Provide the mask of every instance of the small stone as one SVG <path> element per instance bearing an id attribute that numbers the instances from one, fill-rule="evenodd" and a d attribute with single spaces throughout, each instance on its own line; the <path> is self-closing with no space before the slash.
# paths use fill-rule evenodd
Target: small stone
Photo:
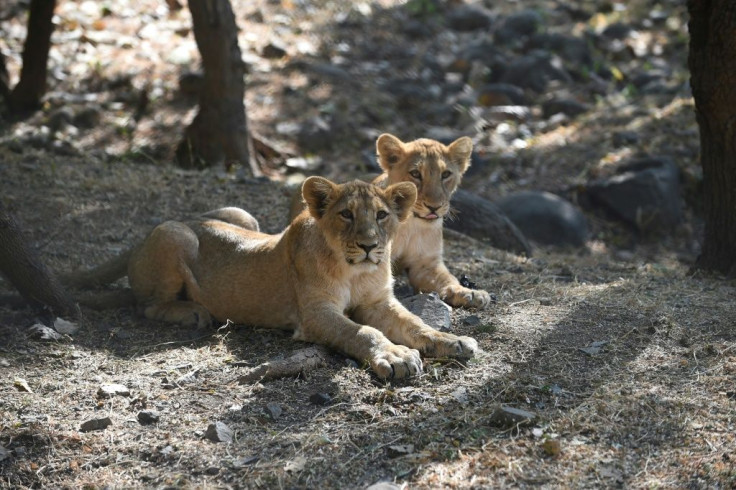
<path id="1" fill-rule="evenodd" d="M 463 324 L 469 326 L 478 326 L 481 322 L 480 317 L 476 315 L 469 315 L 463 319 Z"/>
<path id="2" fill-rule="evenodd" d="M 38 323 L 31 326 L 28 330 L 30 336 L 39 340 L 59 340 L 64 337 L 59 333 L 53 329 L 42 324 Z"/>
<path id="3" fill-rule="evenodd" d="M 205 433 L 204 437 L 214 442 L 231 442 L 233 438 L 233 431 L 225 424 L 221 422 L 217 422 L 209 425 Z"/>
<path id="4" fill-rule="evenodd" d="M 240 468 L 244 466 L 252 464 L 256 462 L 260 459 L 258 456 L 254 455 L 250 456 L 239 458 L 233 461 L 233 466 L 236 468 Z"/>
<path id="5" fill-rule="evenodd" d="M 4 447 L 0 445 L 0 462 L 2 462 L 10 458 L 11 454 L 11 452 Z"/>
<path id="6" fill-rule="evenodd" d="M 158 412 L 151 410 L 143 410 L 138 413 L 137 416 L 138 421 L 142 424 L 149 424 L 159 422 L 160 416 Z"/>
<path id="7" fill-rule="evenodd" d="M 459 31 L 471 31 L 490 27 L 491 23 L 490 15 L 484 10 L 475 6 L 469 5 L 459 5 L 448 12 L 445 17 L 446 24 L 452 29 Z"/>
<path id="8" fill-rule="evenodd" d="M 509 428 L 519 425 L 527 425 L 534 421 L 538 417 L 535 413 L 521 409 L 514 408 L 506 406 L 501 406 L 491 415 L 490 423 L 497 426 Z"/>
<path id="9" fill-rule="evenodd" d="M 411 312 L 419 317 L 430 326 L 441 331 L 449 331 L 451 327 L 451 318 L 450 314 L 452 310 L 450 306 L 443 302 L 435 292 L 428 294 L 421 294 L 408 297 L 399 301 Z"/>
<path id="10" fill-rule="evenodd" d="M 279 59 L 284 57 L 287 55 L 287 51 L 284 46 L 277 42 L 272 42 L 263 47 L 261 54 L 264 58 L 273 59 Z"/>
<path id="11" fill-rule="evenodd" d="M 392 445 L 387 447 L 387 454 L 389 458 L 395 458 L 414 453 L 414 444 L 404 444 L 402 445 Z"/>
<path id="12" fill-rule="evenodd" d="M 32 389 L 30 387 L 25 379 L 21 378 L 16 378 L 14 381 L 14 385 L 18 391 L 21 391 L 29 393 L 33 393 Z"/>
<path id="13" fill-rule="evenodd" d="M 76 323 L 65 320 L 61 318 L 57 317 L 53 325 L 55 330 L 60 333 L 63 334 L 71 335 L 75 333 L 79 330 L 79 326 Z"/>
<path id="14" fill-rule="evenodd" d="M 551 456 L 558 456 L 561 451 L 561 447 L 559 439 L 546 439 L 542 444 L 542 448 L 546 455 Z"/>
<path id="15" fill-rule="evenodd" d="M 366 487 L 366 490 L 399 490 L 403 487 L 391 482 L 378 482 Z"/>
<path id="16" fill-rule="evenodd" d="M 119 384 L 106 384 L 108 385 L 103 385 L 98 389 L 97 396 L 100 398 L 110 398 L 114 396 L 130 396 L 130 391 L 125 385 Z"/>
<path id="17" fill-rule="evenodd" d="M 597 341 L 591 343 L 588 347 L 580 348 L 579 350 L 591 356 L 597 355 L 601 353 L 602 349 L 609 341 Z"/>
<path id="18" fill-rule="evenodd" d="M 111 418 L 107 417 L 96 419 L 91 419 L 86 421 L 81 424 L 80 429 L 82 432 L 86 432 L 98 430 L 103 430 L 112 424 Z"/>
<path id="19" fill-rule="evenodd" d="M 215 466 L 209 466 L 211 467 L 206 468 L 205 473 L 209 475 L 215 475 L 219 474 L 220 470 L 221 469 Z"/>
<path id="20" fill-rule="evenodd" d="M 273 420 L 277 419 L 282 415 L 283 411 L 281 407 L 278 404 L 274 403 L 268 403 L 265 408 L 267 412 Z"/>
<path id="21" fill-rule="evenodd" d="M 322 406 L 330 403 L 331 399 L 330 395 L 326 393 L 314 393 L 309 397 L 309 401 L 313 404 Z"/>

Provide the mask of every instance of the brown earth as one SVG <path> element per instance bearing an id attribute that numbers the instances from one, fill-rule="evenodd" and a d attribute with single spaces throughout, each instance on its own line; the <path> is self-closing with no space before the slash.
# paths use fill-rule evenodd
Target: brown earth
<path id="1" fill-rule="evenodd" d="M 407 382 L 382 382 L 350 360 L 332 353 L 328 365 L 297 377 L 241 386 L 237 379 L 251 367 L 305 347 L 284 333 L 233 324 L 199 331 L 142 320 L 131 308 L 97 312 L 85 309 L 77 332 L 49 342 L 32 335 L 29 326 L 51 320 L 30 310 L 0 305 L 0 486 L 11 488 L 149 487 L 360 488 L 385 479 L 406 488 L 573 487 L 659 487 L 732 488 L 736 483 L 736 313 L 735 282 L 691 271 L 700 229 L 696 208 L 688 207 L 684 224 L 666 235 L 641 236 L 599 214 L 589 214 L 594 237 L 583 251 L 536 249 L 533 258 L 515 257 L 454 233 L 445 238 L 449 268 L 497 295 L 498 303 L 483 311 L 453 310 L 453 331 L 476 338 L 484 352 L 464 366 L 444 359 L 425 359 L 425 373 Z M 178 94 L 177 77 L 196 63 L 174 65 L 171 46 L 195 52 L 185 11 L 168 15 L 158 2 L 119 2 L 113 15 L 78 17 L 89 5 L 60 1 L 55 83 L 46 107 L 26 122 L 4 122 L 0 155 L 0 196 L 20 221 L 30 243 L 55 271 L 95 265 L 134 244 L 156 223 L 232 204 L 250 210 L 270 233 L 284 228 L 289 189 L 281 182 L 291 174 L 276 160 L 269 179 L 247 179 L 238 171 L 187 172 L 167 164 L 184 122 L 192 117 L 192 102 Z M 246 59 L 252 59 L 247 106 L 253 130 L 296 155 L 303 154 L 294 137 L 275 128 L 328 110 L 350 122 L 352 136 L 321 152 L 323 173 L 336 178 L 355 175 L 366 167 L 360 153 L 371 146 L 376 131 L 427 131 L 412 111 L 397 110 L 377 87 L 363 81 L 357 92 L 325 82 L 313 84 L 290 61 L 254 57 L 266 42 L 280 36 L 291 49 L 306 39 L 318 50 L 341 49 L 339 37 L 371 35 L 364 47 L 391 29 L 371 31 L 358 21 L 339 31 L 327 28 L 336 14 L 358 15 L 334 3 L 236 2 Z M 558 191 L 583 185 L 590 175 L 604 175 L 614 163 L 635 154 L 674 154 L 685 175 L 697 174 L 697 133 L 690 99 L 681 93 L 650 95 L 624 91 L 602 96 L 589 112 L 574 120 L 536 132 L 524 149 L 495 157 L 487 171 L 464 185 L 490 199 L 522 187 Z M 63 124 L 51 140 L 42 139 L 57 108 L 98 109 L 100 119 L 88 130 Z M 682 67 L 676 76 L 686 80 L 682 50 L 683 6 L 660 2 L 675 24 L 661 44 Z M 603 12 L 596 23 L 637 16 L 646 2 L 630 2 L 629 11 L 599 9 L 601 2 L 580 2 L 584 7 Z M 355 9 L 389 28 L 398 5 L 382 2 Z M 533 412 L 536 417 L 530 424 L 501 424 L 494 412 L 501 406 Z M 641 134 L 639 146 L 616 148 L 608 136 L 622 128 Z M 21 18 L 3 20 L 7 48 L 17 54 Z M 204 436 L 209 425 L 219 421 L 233 430 L 232 442 L 214 442 Z M 145 117 L 135 122 L 131 114 L 144 88 L 152 93 Z M 98 394 L 101 385 L 123 383 L 131 393 L 107 398 Z M 109 32 L 130 35 L 135 49 L 103 40 Z M 112 423 L 103 430 L 81 431 L 83 422 L 108 417 Z M 159 421 L 143 425 L 136 416 L 147 409 L 159 412 Z M 68 94 L 95 94 L 94 102 L 68 102 Z M 324 406 L 309 400 L 316 394 L 330 395 Z M 518 9 L 510 2 L 496 11 L 500 15 Z M 526 4 L 543 9 L 556 2 Z M 10 285 L 0 281 L 0 292 L 10 292 Z M 265 22 L 253 21 L 258 10 Z"/>

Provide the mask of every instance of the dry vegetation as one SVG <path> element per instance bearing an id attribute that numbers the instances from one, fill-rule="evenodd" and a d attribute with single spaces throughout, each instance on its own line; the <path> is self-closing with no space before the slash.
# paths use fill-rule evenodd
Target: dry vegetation
<path id="1" fill-rule="evenodd" d="M 0 305 L 0 488 L 200 487 L 267 488 L 361 488 L 385 479 L 407 488 L 572 487 L 644 487 L 733 488 L 736 484 L 736 283 L 690 270 L 699 225 L 691 210 L 683 227 L 666 236 L 643 238 L 592 215 L 594 236 L 586 250 L 571 252 L 537 249 L 534 258 L 514 257 L 454 233 L 446 238 L 446 256 L 451 269 L 497 295 L 498 303 L 483 311 L 453 310 L 454 331 L 477 338 L 484 352 L 465 366 L 442 359 L 426 359 L 424 375 L 403 383 L 383 383 L 352 361 L 334 353 L 327 365 L 299 377 L 242 385 L 237 380 L 248 368 L 303 347 L 282 332 L 230 324 L 206 330 L 176 328 L 141 319 L 131 308 L 100 312 L 84 310 L 79 331 L 51 342 L 30 335 L 28 326 L 47 319 L 31 311 Z M 187 11 L 172 17 L 160 15 L 154 23 L 164 35 L 148 37 L 148 55 L 117 56 L 119 73 L 134 72 L 131 94 L 141 80 L 162 90 L 132 134 L 127 103 L 101 100 L 122 94 L 114 89 L 98 91 L 103 122 L 80 134 L 60 134 L 56 141 L 73 140 L 75 148 L 18 146 L 12 139 L 36 132 L 55 107 L 53 102 L 33 120 L 5 126 L 0 151 L 0 197 L 12 207 L 33 245 L 53 269 L 68 270 L 96 264 L 134 243 L 158 222 L 233 204 L 250 210 L 268 232 L 284 227 L 289 191 L 278 180 L 250 179 L 225 171 L 188 172 L 148 161 L 167 158 L 151 150 L 172 147 L 190 107 L 174 95 L 178 68 L 166 62 L 166 38 L 191 49 L 193 41 L 176 33 Z M 689 100 L 678 95 L 663 101 L 642 95 L 616 105 L 608 98 L 582 120 L 536 135 L 528 150 L 498 164 L 506 173 L 496 186 L 480 180 L 468 183 L 487 196 L 522 187 L 557 189 L 575 184 L 582 174 L 605 172 L 607 163 L 626 156 L 595 137 L 623 127 L 642 132 L 643 145 L 693 159 L 698 144 Z M 276 123 L 300 119 L 306 106 L 283 106 L 283 86 L 302 83 L 279 63 L 257 61 L 248 101 L 255 130 L 277 139 Z M 364 140 L 328 149 L 325 172 L 337 175 L 360 170 L 360 152 L 373 135 Z M 289 41 L 306 37 L 317 44 L 321 22 L 336 7 L 328 2 L 295 28 L 279 31 Z M 247 54 L 272 33 L 273 24 L 245 24 L 249 8 L 241 8 Z M 499 406 L 528 410 L 537 416 L 529 424 L 500 424 L 494 414 Z M 83 95 L 92 79 L 72 72 L 56 89 Z M 209 424 L 220 421 L 233 430 L 232 442 L 213 442 L 204 436 Z M 92 68 L 106 84 L 114 65 L 85 60 L 69 65 Z M 104 29 L 140 29 L 132 16 L 106 18 Z M 131 393 L 107 398 L 98 394 L 100 386 L 112 383 L 125 384 Z M 104 430 L 81 432 L 83 422 L 108 416 L 113 423 Z M 138 412 L 158 411 L 158 422 L 141 424 Z M 275 2 L 256 2 L 269 17 L 278 13 Z M 327 404 L 316 404 L 315 394 L 329 394 Z M 61 12 L 72 12 L 71 2 L 61 2 Z M 403 121 L 382 129 L 397 131 Z M 312 89 L 330 92 L 329 84 Z"/>

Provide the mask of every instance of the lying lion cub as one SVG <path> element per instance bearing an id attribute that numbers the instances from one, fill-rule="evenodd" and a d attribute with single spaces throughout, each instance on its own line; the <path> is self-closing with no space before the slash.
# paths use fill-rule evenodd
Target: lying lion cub
<path id="1" fill-rule="evenodd" d="M 401 223 L 392 250 L 395 271 L 406 271 L 409 282 L 416 291 L 427 292 L 436 291 L 444 301 L 453 306 L 485 308 L 490 302 L 490 295 L 485 291 L 466 288 L 449 272 L 443 261 L 443 219 L 450 210 L 450 199 L 470 164 L 472 141 L 467 137 L 461 137 L 448 146 L 431 139 L 419 139 L 406 144 L 391 134 L 381 134 L 376 143 L 379 165 L 385 171 L 372 182 L 383 187 L 405 182 L 415 183 L 418 190 L 418 197 L 409 218 Z"/>
<path id="2" fill-rule="evenodd" d="M 423 369 L 419 352 L 432 356 L 472 357 L 477 349 L 476 340 L 436 331 L 405 309 L 393 296 L 390 265 L 391 243 L 401 222 L 407 219 L 416 200 L 417 191 L 413 184 L 401 183 L 383 188 L 357 181 L 339 186 L 324 178 L 312 177 L 303 182 L 302 195 L 308 207 L 279 235 L 259 233 L 256 219 L 239 208 L 225 208 L 207 213 L 189 222 L 170 221 L 157 226 L 130 257 L 127 269 L 130 285 L 141 309 L 147 318 L 190 325 L 209 325 L 212 317 L 246 324 L 294 329 L 294 338 L 327 345 L 368 363 L 381 378 L 401 378 L 419 373 Z"/>

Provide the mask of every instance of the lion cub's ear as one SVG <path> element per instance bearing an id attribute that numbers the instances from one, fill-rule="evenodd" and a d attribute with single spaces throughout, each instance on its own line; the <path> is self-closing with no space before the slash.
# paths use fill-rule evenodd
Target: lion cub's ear
<path id="1" fill-rule="evenodd" d="M 473 148 L 472 140 L 466 136 L 464 137 L 460 137 L 448 146 L 451 161 L 458 165 L 461 173 L 464 173 L 470 165 L 470 160 Z"/>
<path id="2" fill-rule="evenodd" d="M 379 164 L 383 170 L 388 171 L 403 158 L 405 153 L 404 149 L 404 145 L 402 141 L 396 137 L 388 133 L 384 133 L 377 138 L 376 146 Z"/>
<path id="3" fill-rule="evenodd" d="M 302 186 L 302 196 L 307 205 L 311 215 L 316 219 L 322 218 L 331 199 L 338 186 L 326 178 L 313 176 L 306 179 Z"/>
<path id="4" fill-rule="evenodd" d="M 385 194 L 390 203 L 397 214 L 399 221 L 404 222 L 409 216 L 417 198 L 417 188 L 413 183 L 407 182 L 403 182 L 389 186 L 385 191 Z"/>

